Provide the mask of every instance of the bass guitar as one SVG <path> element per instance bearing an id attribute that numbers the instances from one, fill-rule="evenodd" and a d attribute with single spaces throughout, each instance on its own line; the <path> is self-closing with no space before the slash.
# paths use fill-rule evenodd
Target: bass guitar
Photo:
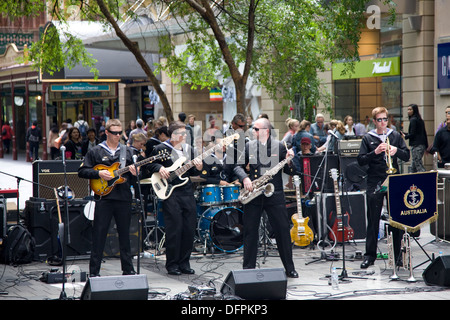
<path id="1" fill-rule="evenodd" d="M 330 240 L 340 242 L 352 240 L 354 236 L 354 231 L 349 224 L 350 217 L 347 211 L 343 216 L 341 210 L 338 182 L 338 174 L 337 169 L 333 168 L 334 169 L 330 169 L 330 175 L 333 180 L 334 184 L 334 191 L 336 207 L 336 218 L 331 229 L 333 230 L 329 232 L 329 236 Z M 329 216 L 329 220 L 331 221 L 332 215 L 332 211 Z"/>
<path id="2" fill-rule="evenodd" d="M 300 194 L 300 179 L 298 175 L 295 175 L 293 178 L 296 189 L 297 209 L 297 213 L 292 215 L 291 219 L 294 225 L 290 230 L 291 238 L 293 242 L 296 246 L 305 247 L 311 244 L 314 238 L 314 234 L 312 230 L 309 226 L 309 217 L 304 218 L 302 214 L 302 208 Z"/>
<path id="3" fill-rule="evenodd" d="M 182 177 L 186 172 L 194 166 L 194 160 L 199 159 L 203 159 L 207 157 L 217 150 L 220 150 L 224 145 L 228 145 L 234 140 L 239 139 L 239 135 L 237 132 L 236 134 L 223 138 L 222 141 L 195 158 L 184 165 L 182 165 L 187 159 L 183 157 L 178 158 L 170 167 L 166 168 L 170 173 L 169 179 L 162 178 L 159 172 L 153 173 L 150 179 L 153 189 L 159 199 L 165 200 L 171 195 L 174 189 L 183 185 L 186 184 L 190 177 Z"/>
<path id="4" fill-rule="evenodd" d="M 127 179 L 121 176 L 128 172 L 131 166 L 135 166 L 139 167 L 143 165 L 147 164 L 159 159 L 169 158 L 170 156 L 168 152 L 164 151 L 157 155 L 147 158 L 136 163 L 120 169 L 120 162 L 116 162 L 110 166 L 108 166 L 101 164 L 96 165 L 93 169 L 98 171 L 103 170 L 108 170 L 113 177 L 114 178 L 108 181 L 101 178 L 97 179 L 90 179 L 90 186 L 92 190 L 96 195 L 101 196 L 106 196 L 113 190 L 116 185 L 124 183 Z"/>

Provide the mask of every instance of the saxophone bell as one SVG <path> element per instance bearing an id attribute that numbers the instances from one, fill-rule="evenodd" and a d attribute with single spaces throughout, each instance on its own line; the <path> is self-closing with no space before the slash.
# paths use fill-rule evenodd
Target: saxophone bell
<path id="1" fill-rule="evenodd" d="M 271 183 L 267 183 L 269 184 L 266 184 L 264 188 L 264 192 L 263 192 L 266 197 L 271 197 L 273 195 L 275 188 L 273 184 Z"/>

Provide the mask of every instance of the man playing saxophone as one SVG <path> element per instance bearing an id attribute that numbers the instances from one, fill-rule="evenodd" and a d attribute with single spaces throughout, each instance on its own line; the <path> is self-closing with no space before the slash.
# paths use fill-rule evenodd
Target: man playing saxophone
<path id="1" fill-rule="evenodd" d="M 285 202 L 285 198 L 283 188 L 281 169 L 267 182 L 273 184 L 273 188 L 270 192 L 261 194 L 252 199 L 251 194 L 255 187 L 253 182 L 262 177 L 260 180 L 264 180 L 264 173 L 289 157 L 293 156 L 292 150 L 288 151 L 282 143 L 271 136 L 271 125 L 269 119 L 261 118 L 256 120 L 252 129 L 255 139 L 246 143 L 245 148 L 244 159 L 240 158 L 233 171 L 242 183 L 251 200 L 244 205 L 244 214 L 243 218 L 244 230 L 244 252 L 243 269 L 251 269 L 256 267 L 258 247 L 259 229 L 262 211 L 266 211 L 269 222 L 274 232 L 279 253 L 287 276 L 293 278 L 297 278 L 298 274 L 295 269 L 292 257 L 292 248 L 290 234 L 290 224 Z M 293 174 L 289 161 L 284 167 L 284 172 L 291 175 Z M 249 174 L 246 173 L 245 169 L 248 165 L 249 170 Z"/>
<path id="2" fill-rule="evenodd" d="M 361 146 L 357 160 L 360 166 L 368 165 L 367 174 L 367 224 L 366 247 L 365 257 L 360 268 L 367 268 L 371 265 L 373 265 L 377 255 L 377 246 L 380 217 L 384 199 L 387 193 L 380 187 L 388 175 L 399 171 L 397 158 L 405 162 L 409 160 L 410 156 L 410 152 L 402 136 L 397 132 L 387 127 L 388 123 L 388 112 L 386 108 L 382 107 L 378 107 L 372 110 L 373 121 L 375 125 L 374 129 L 365 134 L 361 142 Z M 391 228 L 393 235 L 393 239 L 394 253 L 397 261 L 400 251 L 402 231 L 395 228 Z"/>

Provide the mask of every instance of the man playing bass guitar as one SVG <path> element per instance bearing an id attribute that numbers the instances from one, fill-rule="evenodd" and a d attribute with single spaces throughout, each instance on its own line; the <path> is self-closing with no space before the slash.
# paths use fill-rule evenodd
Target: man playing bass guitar
<path id="1" fill-rule="evenodd" d="M 167 152 L 173 156 L 163 161 L 159 160 L 147 165 L 150 174 L 157 175 L 162 179 L 157 182 L 152 182 L 154 190 L 156 185 L 166 186 L 169 184 L 172 186 L 171 191 L 164 199 L 162 208 L 164 216 L 166 237 L 166 269 L 170 275 L 193 274 L 194 270 L 190 268 L 190 256 L 192 251 L 196 225 L 196 203 L 192 183 L 189 178 L 191 176 L 196 176 L 200 175 L 203 165 L 201 160 L 194 159 L 194 152 L 190 145 L 186 144 L 186 125 L 178 120 L 170 124 L 168 131 L 170 139 L 165 141 L 154 148 L 151 155 L 156 155 L 161 152 Z M 179 177 L 174 177 L 173 164 L 183 158 L 189 162 L 182 167 L 189 166 L 190 168 L 182 174 L 183 182 Z M 192 158 L 193 166 L 191 167 L 189 165 Z M 169 181 L 170 176 L 174 178 Z"/>

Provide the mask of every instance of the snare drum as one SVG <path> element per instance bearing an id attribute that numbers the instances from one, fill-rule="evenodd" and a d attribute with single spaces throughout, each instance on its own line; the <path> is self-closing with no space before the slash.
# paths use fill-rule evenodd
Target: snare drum
<path id="1" fill-rule="evenodd" d="M 230 184 L 232 185 L 222 186 L 221 185 L 223 201 L 225 203 L 232 203 L 240 201 L 238 200 L 240 193 L 240 189 L 238 186 L 234 185 Z"/>
<path id="2" fill-rule="evenodd" d="M 222 197 L 221 190 L 220 186 L 216 185 L 205 185 L 199 187 L 199 194 L 198 198 L 199 204 L 203 206 L 207 206 L 221 204 L 222 202 Z"/>

